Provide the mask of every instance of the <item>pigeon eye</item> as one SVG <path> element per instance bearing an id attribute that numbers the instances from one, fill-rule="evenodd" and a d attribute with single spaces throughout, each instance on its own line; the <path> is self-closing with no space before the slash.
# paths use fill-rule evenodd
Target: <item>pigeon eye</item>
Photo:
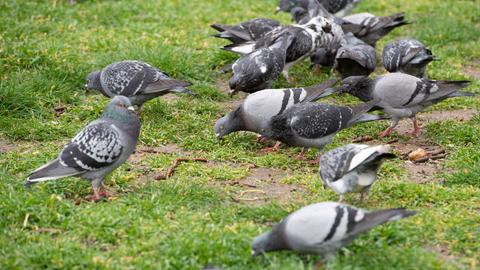
<path id="1" fill-rule="evenodd" d="M 224 125 L 223 125 L 219 127 L 221 128 L 220 129 L 224 130 L 222 129 L 224 129 Z"/>

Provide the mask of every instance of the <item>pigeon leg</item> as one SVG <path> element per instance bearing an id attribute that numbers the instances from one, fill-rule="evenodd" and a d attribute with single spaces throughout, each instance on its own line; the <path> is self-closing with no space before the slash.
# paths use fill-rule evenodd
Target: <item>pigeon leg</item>
<path id="1" fill-rule="evenodd" d="M 92 186 L 93 194 L 94 195 L 89 195 L 85 197 L 85 200 L 89 201 L 96 202 L 100 201 L 101 197 L 99 192 L 99 188 L 94 186 Z"/>
<path id="2" fill-rule="evenodd" d="M 420 135 L 422 130 L 422 126 L 418 124 L 418 122 L 415 116 L 412 119 L 414 130 L 413 128 L 412 135 L 416 137 Z"/>
<path id="3" fill-rule="evenodd" d="M 344 194 L 340 194 L 339 199 L 339 201 L 337 202 L 341 203 L 345 202 Z"/>
<path id="4" fill-rule="evenodd" d="M 262 135 L 258 135 L 255 141 L 255 144 L 261 143 L 262 144 L 266 144 L 268 142 L 268 138 Z"/>
<path id="5" fill-rule="evenodd" d="M 284 77 L 287 81 L 287 82 L 291 84 L 295 83 L 295 80 L 292 78 L 290 78 L 288 70 L 284 69 L 282 72 L 282 73 Z"/>
<path id="6" fill-rule="evenodd" d="M 366 198 L 368 197 L 368 193 L 367 192 L 369 191 L 362 191 L 360 194 L 360 203 L 363 203 Z"/>
<path id="7" fill-rule="evenodd" d="M 268 147 L 261 150 L 262 152 L 267 153 L 273 152 L 279 150 L 281 142 L 280 141 L 276 141 L 275 145 L 272 147 Z"/>

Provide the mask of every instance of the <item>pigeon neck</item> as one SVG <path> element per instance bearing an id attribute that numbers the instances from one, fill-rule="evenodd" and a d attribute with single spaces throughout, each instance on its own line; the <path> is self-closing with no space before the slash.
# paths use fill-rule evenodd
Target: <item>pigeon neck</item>
<path id="1" fill-rule="evenodd" d="M 288 245 L 286 240 L 284 227 L 284 222 L 282 222 L 276 226 L 269 232 L 267 236 L 266 236 L 268 240 L 266 245 L 265 248 L 265 252 L 283 250 L 288 249 Z"/>
<path id="2" fill-rule="evenodd" d="M 365 102 L 371 101 L 372 99 L 370 91 L 368 85 L 368 80 L 363 80 L 365 81 L 360 82 L 353 86 L 350 86 L 345 89 L 345 92 L 347 92 Z"/>

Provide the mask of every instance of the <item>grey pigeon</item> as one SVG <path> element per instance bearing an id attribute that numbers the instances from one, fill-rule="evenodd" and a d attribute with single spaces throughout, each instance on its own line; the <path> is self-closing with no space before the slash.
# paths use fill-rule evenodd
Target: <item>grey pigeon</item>
<path id="1" fill-rule="evenodd" d="M 389 158 L 393 158 L 396 156 L 391 153 L 389 145 L 382 145 L 370 146 L 362 144 L 349 144 L 344 146 L 336 148 L 324 154 L 320 159 L 320 176 L 325 185 L 331 188 L 340 195 L 340 201 L 343 201 L 345 193 L 352 192 L 361 192 L 361 201 L 363 202 L 364 196 L 369 190 L 375 181 L 377 176 L 377 172 L 384 159 Z"/>
<path id="2" fill-rule="evenodd" d="M 319 48 L 326 48 L 331 50 L 341 47 L 343 40 L 343 32 L 341 27 L 329 20 L 322 17 L 314 17 L 304 24 L 298 25 L 290 25 L 279 27 L 269 32 L 262 38 L 255 41 L 238 44 L 231 44 L 222 48 L 225 50 L 241 54 L 247 54 L 264 47 L 270 46 L 277 41 L 279 37 L 288 34 L 293 35 L 293 39 L 286 52 L 286 62 L 283 70 L 283 74 L 288 81 L 291 82 L 288 75 L 288 70 L 296 63 L 301 61 L 310 55 L 314 51 Z"/>
<path id="3" fill-rule="evenodd" d="M 253 240 L 252 247 L 252 251 L 253 255 L 259 255 L 267 252 L 285 250 L 290 250 L 301 253 L 305 253 L 321 255 L 326 259 L 333 257 L 338 249 L 349 244 L 359 235 L 367 232 L 378 225 L 408 217 L 416 214 L 416 211 L 409 211 L 403 208 L 369 211 L 338 203 L 332 202 L 323 202 L 306 206 L 290 214 L 279 223 L 273 226 L 271 230 L 258 236 Z"/>
<path id="4" fill-rule="evenodd" d="M 236 25 L 213 24 L 210 26 L 220 32 L 220 33 L 213 35 L 215 37 L 227 39 L 236 44 L 245 42 L 250 41 L 254 41 L 261 38 L 267 33 L 280 26 L 280 22 L 275 20 L 263 18 L 258 18 L 243 22 Z"/>
<path id="5" fill-rule="evenodd" d="M 274 116 L 282 113 L 287 109 L 297 103 L 314 101 L 322 97 L 324 90 L 332 86 L 337 81 L 333 80 L 328 80 L 320 84 L 310 87 L 298 88 L 276 89 L 268 89 L 256 92 L 247 96 L 244 101 L 243 104 L 225 116 L 217 120 L 214 129 L 217 138 L 220 139 L 233 132 L 240 131 L 249 131 L 261 134 L 261 124 Z"/>
<path id="6" fill-rule="evenodd" d="M 417 135 L 421 132 L 421 128 L 418 124 L 415 116 L 418 112 L 422 111 L 427 107 L 437 103 L 445 99 L 453 97 L 472 96 L 476 94 L 465 92 L 461 92 L 458 90 L 468 87 L 470 82 L 465 80 L 459 81 L 437 81 L 425 79 L 402 73 L 391 73 L 372 79 L 365 77 L 350 77 L 344 80 L 342 85 L 328 90 L 350 93 L 364 101 L 368 101 L 373 100 L 379 103 L 376 105 L 392 116 L 392 123 L 390 127 L 379 135 L 383 137 L 390 135 L 401 119 L 410 117 L 413 121 L 414 127 L 413 135 Z"/>
<path id="7" fill-rule="evenodd" d="M 400 72 L 409 74 L 421 78 L 426 78 L 426 66 L 432 61 L 437 59 L 432 53 L 424 44 L 417 40 L 413 39 L 404 39 L 402 40 L 394 41 L 385 46 L 382 55 L 382 61 L 386 70 L 390 72 Z"/>
<path id="8" fill-rule="evenodd" d="M 376 54 L 375 49 L 371 46 L 356 38 L 351 32 L 346 35 L 346 44 L 338 49 L 335 58 L 334 68 L 340 73 L 343 79 L 352 76 L 367 76 L 372 73 L 375 69 L 376 65 Z"/>
<path id="9" fill-rule="evenodd" d="M 378 17 L 372 14 L 368 13 L 359 13 L 344 17 L 343 20 L 345 21 L 361 27 L 360 29 L 353 29 L 352 27 L 350 31 L 344 28 L 344 32 L 352 32 L 355 36 L 362 40 L 371 46 L 375 47 L 377 41 L 389 33 L 394 29 L 401 26 L 408 24 L 408 23 L 405 19 L 404 13 L 399 13 L 388 16 Z"/>
<path id="10" fill-rule="evenodd" d="M 338 17 L 344 17 L 350 14 L 355 6 L 360 2 L 362 1 L 360 0 L 318 0 L 318 2 L 324 6 L 328 12 L 329 12 Z"/>
<path id="11" fill-rule="evenodd" d="M 290 13 L 293 8 L 298 7 L 305 9 L 307 9 L 308 5 L 310 0 L 280 0 L 275 12 L 281 12 L 279 11 Z"/>
<path id="12" fill-rule="evenodd" d="M 239 91 L 251 93 L 264 89 L 269 88 L 282 71 L 285 65 L 286 51 L 293 39 L 292 35 L 289 34 L 279 37 L 275 43 L 268 47 L 264 47 L 249 54 L 242 56 L 232 65 L 233 75 L 229 82 L 229 86 L 231 90 L 231 95 Z"/>
<path id="13" fill-rule="evenodd" d="M 184 93 L 194 95 L 193 92 L 185 88 L 191 84 L 187 82 L 170 78 L 167 74 L 152 66 L 146 63 L 134 60 L 128 60 L 113 63 L 104 68 L 100 71 L 94 71 L 87 76 L 85 88 L 90 89 L 95 89 L 99 91 L 106 97 L 113 97 L 119 95 L 128 97 L 133 105 L 141 107 L 143 103 L 153 98 L 174 92 L 177 93 Z"/>
<path id="14" fill-rule="evenodd" d="M 272 117 L 270 121 L 262 124 L 262 135 L 268 138 L 283 142 L 291 146 L 296 146 L 310 148 L 316 148 L 321 150 L 332 141 L 336 133 L 344 129 L 359 123 L 384 119 L 385 117 L 377 115 L 370 115 L 365 113 L 375 106 L 375 102 L 370 102 L 351 107 L 340 106 L 318 103 L 302 103 L 293 106 L 281 114 Z"/>
<path id="15" fill-rule="evenodd" d="M 103 183 L 105 176 L 124 163 L 133 152 L 138 140 L 140 129 L 140 122 L 138 117 L 133 108 L 129 99 L 123 96 L 115 96 L 108 105 L 100 118 L 90 123 L 83 129 L 66 145 L 57 158 L 32 172 L 28 177 L 25 186 L 28 187 L 39 182 L 73 176 L 91 181 L 95 200 L 100 200 L 99 188 Z"/>

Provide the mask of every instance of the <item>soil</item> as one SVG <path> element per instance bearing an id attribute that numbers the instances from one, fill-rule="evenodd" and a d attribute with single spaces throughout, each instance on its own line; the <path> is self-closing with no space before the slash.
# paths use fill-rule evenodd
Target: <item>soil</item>
<path id="1" fill-rule="evenodd" d="M 16 146 L 12 143 L 2 139 L 0 139 L 0 154 L 5 153 L 12 151 L 16 149 Z"/>
<path id="2" fill-rule="evenodd" d="M 472 77 L 478 80 L 480 80 L 480 60 L 476 59 L 478 60 L 471 61 L 473 62 L 473 64 L 466 67 L 465 72 L 467 75 Z"/>

